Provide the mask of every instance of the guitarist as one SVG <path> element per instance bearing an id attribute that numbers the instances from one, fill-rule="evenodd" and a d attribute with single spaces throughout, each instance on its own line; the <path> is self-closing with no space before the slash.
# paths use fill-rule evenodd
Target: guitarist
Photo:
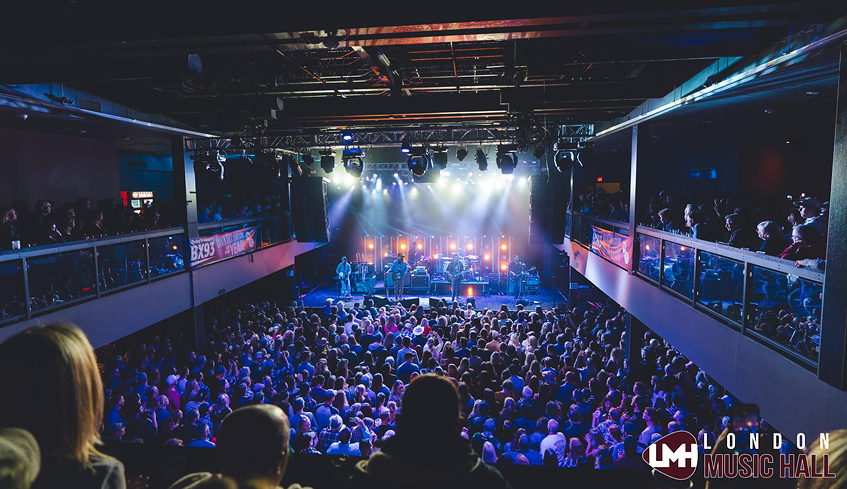
<path id="1" fill-rule="evenodd" d="M 509 265 L 509 288 L 511 292 L 513 292 L 516 300 L 520 295 L 523 277 L 522 274 L 525 270 L 526 266 L 524 263 L 519 261 L 519 256 L 515 254 L 512 261 Z"/>
<path id="2" fill-rule="evenodd" d="M 460 296 L 461 290 L 462 274 L 464 270 L 464 265 L 456 254 L 447 268 L 447 272 L 448 278 L 451 282 L 452 293 L 452 297 L 451 301 L 454 302 Z"/>
<path id="3" fill-rule="evenodd" d="M 405 276 L 408 270 L 408 265 L 405 261 L 405 254 L 400 253 L 397 258 L 392 264 L 389 271 L 392 275 L 394 286 L 394 297 L 395 301 L 403 301 L 403 284 Z"/>
<path id="4" fill-rule="evenodd" d="M 341 287 L 340 296 L 345 299 L 351 297 L 350 286 L 350 276 L 352 272 L 352 267 L 348 262 L 346 256 L 343 256 L 336 269 L 336 275 L 340 282 Z"/>

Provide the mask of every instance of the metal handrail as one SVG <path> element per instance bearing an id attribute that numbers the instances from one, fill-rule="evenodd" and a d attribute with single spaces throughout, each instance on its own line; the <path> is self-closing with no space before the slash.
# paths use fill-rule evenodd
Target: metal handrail
<path id="1" fill-rule="evenodd" d="M 803 268 L 798 268 L 793 261 L 767 255 L 751 251 L 746 251 L 727 245 L 696 239 L 689 236 L 671 233 L 644 226 L 637 226 L 636 233 L 650 236 L 692 248 L 754 265 L 821 283 L 823 283 L 825 276 L 825 272 Z"/>
<path id="2" fill-rule="evenodd" d="M 176 235 L 185 233 L 184 228 L 179 227 L 160 230 L 132 233 L 109 237 L 95 238 L 59 244 L 44 245 L 24 248 L 15 250 L 7 250 L 0 252 L 0 262 L 19 260 L 23 258 L 30 258 L 67 252 L 88 249 L 105 246 L 120 244 Z"/>
<path id="3" fill-rule="evenodd" d="M 262 217 L 231 220 L 216 221 L 211 223 L 198 224 L 198 230 L 205 230 L 233 226 L 256 223 L 272 219 L 278 219 L 279 216 L 270 215 Z"/>

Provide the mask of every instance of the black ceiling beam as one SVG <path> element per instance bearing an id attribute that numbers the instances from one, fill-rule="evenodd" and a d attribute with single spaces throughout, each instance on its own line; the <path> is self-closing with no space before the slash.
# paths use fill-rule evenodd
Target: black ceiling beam
<path id="1" fill-rule="evenodd" d="M 181 18 L 177 4 L 168 4 L 167 16 L 153 7 L 130 14 L 128 6 L 121 4 L 120 16 L 110 22 L 89 26 L 90 19 L 82 18 L 76 24 L 69 16 L 56 18 L 40 15 L 38 24 L 26 23 L 23 31 L 11 23 L 0 34 L 1 56 L 93 53 L 118 51 L 134 55 L 169 54 L 266 51 L 271 49 L 304 50 L 334 46 L 344 47 L 425 44 L 452 42 L 510 40 L 581 36 L 609 36 L 640 33 L 708 31 L 730 29 L 758 29 L 770 26 L 790 26 L 831 20 L 846 11 L 843 2 L 824 1 L 820 2 L 773 2 L 769 4 L 697 9 L 673 7 L 663 11 L 646 4 L 613 13 L 598 11 L 599 7 L 585 8 L 582 15 L 571 13 L 581 9 L 571 6 L 547 9 L 540 17 L 531 17 L 535 10 L 524 4 L 504 18 L 503 13 L 485 9 L 472 16 L 456 16 L 448 10 L 428 15 L 416 11 L 414 24 L 410 26 L 407 12 L 395 9 L 361 18 L 349 9 L 343 9 L 344 16 L 336 23 L 331 20 L 338 12 L 325 8 L 315 17 L 294 16 L 287 6 L 283 16 L 274 17 L 272 7 L 256 13 L 253 9 L 228 9 L 224 12 L 209 8 L 194 10 Z M 109 13 L 109 7 L 98 2 L 97 14 Z M 249 23 L 241 17 L 245 10 L 249 13 Z M 557 16 L 557 10 L 568 10 L 569 14 Z M 172 19 L 179 20 L 178 24 L 168 27 Z M 206 21 L 200 19 L 205 16 L 214 18 Z M 133 18 L 131 24 L 122 20 Z"/>
<path id="2" fill-rule="evenodd" d="M 160 0 L 137 3 L 78 0 L 74 2 L 48 1 L 21 2 L 8 10 L 8 19 L 20 15 L 37 15 L 39 22 L 9 22 L 0 33 L 0 39 L 16 42 L 21 46 L 35 42 L 66 42 L 70 39 L 128 41 L 139 39 L 221 36 L 239 36 L 259 32 L 291 32 L 304 29 L 317 30 L 345 29 L 354 26 L 377 28 L 409 25 L 409 12 L 402 9 L 358 9 L 347 6 L 333 6 L 318 2 L 313 5 L 304 4 L 293 10 L 288 4 L 246 4 L 235 7 L 230 3 L 207 1 L 168 2 Z M 438 25 L 472 22 L 510 23 L 517 19 L 552 17 L 568 23 L 591 24 L 624 20 L 660 19 L 670 21 L 691 17 L 736 18 L 790 17 L 794 13 L 799 21 L 803 15 L 828 15 L 843 6 L 843 2 L 833 1 L 805 2 L 772 0 L 766 1 L 745 1 L 746 5 L 727 5 L 727 1 L 706 1 L 688 0 L 682 10 L 678 1 L 633 2 L 625 5 L 591 2 L 535 5 L 525 2 L 494 9 L 480 9 L 475 6 L 452 2 L 448 8 L 417 9 L 414 13 L 415 23 Z"/>
<path id="3" fill-rule="evenodd" d="M 371 47 L 367 48 L 359 46 L 354 46 L 353 49 L 361 59 L 365 61 L 377 77 L 386 87 L 390 89 L 392 94 L 397 96 L 402 95 L 402 79 L 390 65 L 390 61 L 380 49 Z"/>

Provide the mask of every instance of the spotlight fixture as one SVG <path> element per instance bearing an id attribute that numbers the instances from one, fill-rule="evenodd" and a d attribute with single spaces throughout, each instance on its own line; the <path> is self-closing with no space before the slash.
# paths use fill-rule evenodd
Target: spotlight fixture
<path id="1" fill-rule="evenodd" d="M 354 138 L 352 133 L 343 133 L 341 136 L 341 140 L 346 143 L 348 143 L 352 142 Z"/>
<path id="2" fill-rule="evenodd" d="M 536 159 L 540 159 L 544 156 L 545 152 L 545 146 L 542 144 L 544 143 L 540 143 L 535 146 L 533 153 Z"/>
<path id="3" fill-rule="evenodd" d="M 302 154 L 302 162 L 306 165 L 311 167 L 314 163 L 314 158 L 311 153 L 312 152 L 308 151 Z"/>
<path id="4" fill-rule="evenodd" d="M 593 150 L 594 142 L 582 142 L 576 154 L 576 160 L 582 168 L 590 164 L 593 157 Z"/>
<path id="5" fill-rule="evenodd" d="M 515 144 L 504 144 L 497 147 L 496 164 L 503 174 L 513 174 L 516 166 L 516 156 L 514 153 L 518 150 Z"/>
<path id="6" fill-rule="evenodd" d="M 400 151 L 405 154 L 407 154 L 409 153 L 411 149 L 409 144 L 405 142 L 401 145 Z"/>
<path id="7" fill-rule="evenodd" d="M 326 149 L 319 152 L 321 159 L 321 167 L 326 174 L 331 173 L 335 166 L 335 152 L 330 149 Z"/>
<path id="8" fill-rule="evenodd" d="M 432 149 L 432 162 L 439 170 L 443 170 L 447 168 L 447 148 L 443 146 L 439 146 Z"/>
<path id="9" fill-rule="evenodd" d="M 456 152 L 456 156 L 458 160 L 458 161 L 462 161 L 466 158 L 468 154 L 468 150 L 467 149 L 464 145 L 460 145 L 457 149 Z"/>
<path id="10" fill-rule="evenodd" d="M 304 174 L 303 169 L 296 155 L 286 155 L 287 162 L 291 171 L 292 176 L 300 177 Z"/>
<path id="11" fill-rule="evenodd" d="M 485 154 L 481 148 L 478 148 L 476 152 L 475 159 L 476 162 L 480 171 L 485 171 L 488 169 L 488 165 L 487 158 Z"/>
<path id="12" fill-rule="evenodd" d="M 409 156 L 407 161 L 407 165 L 409 169 L 415 177 L 422 177 L 426 172 L 429 161 L 429 152 L 427 148 L 423 146 L 410 148 Z"/>
<path id="13" fill-rule="evenodd" d="M 564 173 L 569 171 L 576 157 L 575 154 L 577 147 L 575 143 L 557 143 L 556 147 L 556 151 L 554 159 L 555 164 L 559 172 Z"/>
<path id="14" fill-rule="evenodd" d="M 348 174 L 355 178 L 360 178 L 362 174 L 364 167 L 363 152 L 359 148 L 355 149 L 344 149 L 342 157 L 344 163 L 344 167 Z"/>

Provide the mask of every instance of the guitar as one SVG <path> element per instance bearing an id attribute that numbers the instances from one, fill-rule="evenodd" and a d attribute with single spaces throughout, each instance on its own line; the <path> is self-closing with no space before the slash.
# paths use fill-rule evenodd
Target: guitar
<path id="1" fill-rule="evenodd" d="M 535 266 L 523 272 L 509 272 L 509 276 L 510 280 L 517 280 L 523 277 L 536 270 Z"/>

